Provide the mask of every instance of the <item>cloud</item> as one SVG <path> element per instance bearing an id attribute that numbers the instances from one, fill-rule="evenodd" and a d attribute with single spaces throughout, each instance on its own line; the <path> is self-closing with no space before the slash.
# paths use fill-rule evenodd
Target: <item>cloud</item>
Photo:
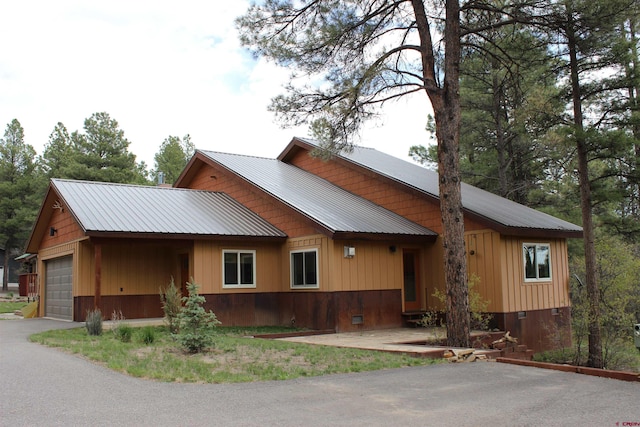
<path id="1" fill-rule="evenodd" d="M 233 20 L 247 9 L 248 1 L 216 2 L 188 1 L 124 1 L 94 2 L 63 0 L 43 1 L 3 2 L 0 6 L 0 91 L 0 125 L 4 126 L 16 117 L 25 129 L 25 140 L 41 153 L 56 122 L 63 122 L 69 131 L 82 130 L 84 119 L 96 112 L 105 111 L 117 121 L 131 143 L 130 150 L 150 166 L 162 141 L 170 135 L 182 136 L 189 133 L 198 148 L 275 157 L 294 136 L 306 136 L 306 129 L 282 130 L 267 109 L 270 99 L 281 92 L 290 72 L 263 60 L 255 60 L 240 46 Z M 428 142 L 424 129 L 428 104 L 424 95 L 386 105 L 384 118 L 363 132 L 363 144 L 405 158 L 410 145 Z"/>

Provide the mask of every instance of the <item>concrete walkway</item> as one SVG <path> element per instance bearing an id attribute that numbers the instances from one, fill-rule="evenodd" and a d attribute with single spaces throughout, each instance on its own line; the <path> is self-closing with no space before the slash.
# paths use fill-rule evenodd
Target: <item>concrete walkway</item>
<path id="1" fill-rule="evenodd" d="M 42 319 L 0 320 L 0 426 L 166 426 L 397 426 L 401 425 L 458 426 L 637 426 L 640 422 L 640 384 L 539 369 L 495 363 L 447 364 L 281 381 L 237 384 L 189 384 L 161 383 L 129 377 L 94 364 L 82 358 L 29 342 L 27 337 L 32 333 L 47 329 L 77 327 L 82 324 Z"/>
<path id="2" fill-rule="evenodd" d="M 381 330 L 316 335 L 282 338 L 281 339 L 286 341 L 330 346 L 377 350 L 392 352 L 401 352 L 417 356 L 428 357 L 440 357 L 445 348 L 431 345 L 426 345 L 426 341 L 434 339 L 436 335 L 430 329 L 422 328 L 398 328 Z"/>

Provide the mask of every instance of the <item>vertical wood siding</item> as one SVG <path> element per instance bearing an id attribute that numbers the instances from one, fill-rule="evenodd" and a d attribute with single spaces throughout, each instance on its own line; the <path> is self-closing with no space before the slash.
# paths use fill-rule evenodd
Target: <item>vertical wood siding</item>
<path id="1" fill-rule="evenodd" d="M 502 264 L 502 279 L 504 284 L 503 305 L 500 311 L 505 312 L 512 312 L 566 307 L 570 305 L 569 294 L 569 276 L 567 246 L 566 239 L 533 239 L 509 237 L 503 237 L 501 242 L 502 250 L 501 260 Z M 532 282 L 524 282 L 524 266 L 522 248 L 523 243 L 546 243 L 550 244 L 552 277 L 550 281 Z"/>
<path id="2" fill-rule="evenodd" d="M 283 276 L 281 258 L 283 250 L 281 244 L 255 243 L 232 241 L 228 242 L 212 241 L 196 241 L 194 245 L 193 266 L 193 274 L 195 282 L 201 287 L 201 293 L 205 294 L 220 293 L 254 293 L 275 292 L 283 290 Z M 222 251 L 234 249 L 255 250 L 256 254 L 255 264 L 256 268 L 256 288 L 223 288 L 222 283 L 223 278 L 222 271 Z"/>
<path id="3" fill-rule="evenodd" d="M 473 231 L 465 234 L 465 244 L 467 257 L 468 273 L 470 278 L 477 277 L 478 279 L 475 283 L 474 291 L 479 293 L 482 299 L 489 302 L 488 307 L 488 311 L 501 311 L 503 299 L 502 278 L 500 272 L 500 256 L 501 246 L 499 233 L 491 230 Z"/>
<path id="4" fill-rule="evenodd" d="M 333 284 L 331 290 L 340 291 L 354 291 L 402 289 L 403 274 L 402 269 L 402 248 L 398 245 L 395 252 L 391 252 L 389 248 L 394 243 L 388 242 L 350 241 L 333 241 L 331 245 L 332 249 L 329 262 L 331 266 L 331 274 L 330 279 Z M 356 253 L 353 258 L 344 258 L 344 246 L 351 246 L 355 248 Z"/>

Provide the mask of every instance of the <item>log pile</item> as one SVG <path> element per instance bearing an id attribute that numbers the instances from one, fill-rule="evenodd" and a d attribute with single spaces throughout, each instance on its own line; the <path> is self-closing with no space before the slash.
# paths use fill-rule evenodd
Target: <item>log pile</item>
<path id="1" fill-rule="evenodd" d="M 455 363 L 464 362 L 468 363 L 478 361 L 485 361 L 489 360 L 485 354 L 478 354 L 475 349 L 449 349 L 444 352 L 443 357 L 449 361 Z"/>
<path id="2" fill-rule="evenodd" d="M 504 344 L 508 344 L 510 343 L 515 345 L 518 343 L 518 339 L 514 337 L 511 337 L 510 332 L 511 331 L 507 331 L 503 337 L 497 340 L 492 342 L 492 344 L 494 347 L 494 349 L 497 344 L 506 343 Z"/>

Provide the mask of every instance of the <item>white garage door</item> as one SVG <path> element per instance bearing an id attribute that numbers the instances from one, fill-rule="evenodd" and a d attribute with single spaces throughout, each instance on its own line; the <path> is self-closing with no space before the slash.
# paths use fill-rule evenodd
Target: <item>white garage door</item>
<path id="1" fill-rule="evenodd" d="M 46 261 L 45 298 L 45 316 L 50 317 L 68 320 L 73 320 L 72 305 L 73 301 L 72 292 L 72 256 L 67 256 Z"/>

